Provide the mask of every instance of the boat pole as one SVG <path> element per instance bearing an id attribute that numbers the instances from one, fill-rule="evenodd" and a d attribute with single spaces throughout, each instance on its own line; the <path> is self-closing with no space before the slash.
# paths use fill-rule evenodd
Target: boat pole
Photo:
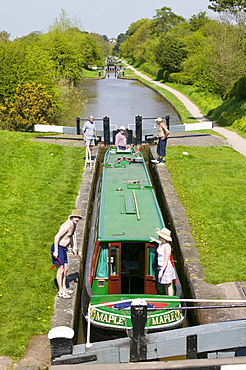
<path id="1" fill-rule="evenodd" d="M 87 341 L 85 347 L 88 348 L 89 348 L 93 345 L 90 342 L 90 317 L 91 309 L 91 305 L 89 302 L 88 310 L 88 314 L 87 329 Z"/>

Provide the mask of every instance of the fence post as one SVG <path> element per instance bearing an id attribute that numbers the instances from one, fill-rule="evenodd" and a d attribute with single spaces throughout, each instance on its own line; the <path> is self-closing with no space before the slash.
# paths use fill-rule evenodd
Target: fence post
<path id="1" fill-rule="evenodd" d="M 171 116 L 166 116 L 165 118 L 166 120 L 166 124 L 169 131 L 170 117 Z"/>
<path id="2" fill-rule="evenodd" d="M 104 137 L 104 144 L 105 146 L 109 146 L 110 144 L 110 129 L 109 118 L 110 117 L 106 116 L 104 118 L 103 116 L 103 121 Z"/>
<path id="3" fill-rule="evenodd" d="M 80 128 L 80 117 L 77 117 L 76 120 L 77 134 L 78 135 L 82 134 L 81 133 Z"/>

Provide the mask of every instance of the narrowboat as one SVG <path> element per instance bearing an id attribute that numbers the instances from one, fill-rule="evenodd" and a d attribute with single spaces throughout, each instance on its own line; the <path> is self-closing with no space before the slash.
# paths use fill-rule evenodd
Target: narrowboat
<path id="1" fill-rule="evenodd" d="M 180 327 L 185 319 L 185 313 L 179 308 L 182 291 L 178 277 L 173 284 L 174 296 L 168 296 L 164 294 L 162 285 L 157 282 L 156 273 L 157 269 L 156 252 L 156 243 L 150 242 L 150 237 L 156 237 L 156 229 L 165 227 L 164 221 L 155 194 L 142 153 L 136 148 L 121 150 L 111 147 L 105 153 L 102 168 L 102 175 L 98 181 L 92 215 L 84 275 L 84 284 L 82 294 L 82 312 L 87 322 L 90 318 L 91 331 L 99 338 L 116 337 L 130 335 L 132 329 L 131 316 L 131 304 L 137 300 L 143 300 L 147 305 L 147 319 L 145 327 L 146 331 L 153 332 Z"/>

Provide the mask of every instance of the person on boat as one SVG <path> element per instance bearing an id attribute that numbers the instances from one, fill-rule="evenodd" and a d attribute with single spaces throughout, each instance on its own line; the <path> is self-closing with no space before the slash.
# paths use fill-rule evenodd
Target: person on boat
<path id="1" fill-rule="evenodd" d="M 155 163 L 158 165 L 164 165 L 166 153 L 167 137 L 168 136 L 170 132 L 167 127 L 166 123 L 164 123 L 161 117 L 159 117 L 155 120 L 158 125 L 158 137 L 157 156 L 158 156 L 157 159 L 151 160 L 151 162 Z"/>
<path id="2" fill-rule="evenodd" d="M 124 126 L 120 126 L 119 131 L 116 135 L 115 138 L 115 145 L 117 148 L 118 149 L 125 150 L 126 148 L 127 143 L 126 134 L 126 130 Z"/>
<path id="3" fill-rule="evenodd" d="M 158 243 L 157 253 L 158 275 L 158 282 L 164 285 L 166 293 L 166 295 L 173 296 L 172 282 L 176 277 L 175 270 L 170 258 L 171 256 L 171 247 L 170 243 L 172 240 L 171 236 L 171 232 L 167 227 L 157 231 L 156 234 L 159 235 L 159 240 L 154 238 L 150 237 L 150 241 Z"/>
<path id="4" fill-rule="evenodd" d="M 98 140 L 96 131 L 96 127 L 94 122 L 94 118 L 91 114 L 88 118 L 88 121 L 85 122 L 82 131 L 82 137 L 86 142 L 86 146 L 89 146 L 90 151 L 90 155 L 92 155 L 92 151 L 93 147 L 95 144 L 95 140 Z"/>
<path id="5" fill-rule="evenodd" d="M 80 210 L 75 209 L 65 222 L 61 225 L 59 230 L 54 238 L 54 242 L 51 247 L 52 261 L 53 265 L 57 267 L 56 277 L 59 291 L 58 292 L 58 297 L 67 299 L 72 297 L 68 294 L 73 292 L 67 289 L 66 283 L 66 279 L 68 270 L 68 263 L 67 250 L 69 245 L 71 245 L 74 258 L 77 256 L 77 252 L 73 237 L 76 229 L 77 224 L 82 218 Z"/>

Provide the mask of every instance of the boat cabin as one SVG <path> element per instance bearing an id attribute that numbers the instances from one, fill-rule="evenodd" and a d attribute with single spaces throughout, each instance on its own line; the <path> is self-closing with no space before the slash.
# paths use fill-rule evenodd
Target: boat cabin
<path id="1" fill-rule="evenodd" d="M 92 284 L 92 292 L 97 295 L 114 294 L 157 294 L 156 283 L 156 258 L 155 247 L 153 244 L 141 242 L 126 242 L 121 242 L 99 243 L 95 255 L 91 278 Z"/>

